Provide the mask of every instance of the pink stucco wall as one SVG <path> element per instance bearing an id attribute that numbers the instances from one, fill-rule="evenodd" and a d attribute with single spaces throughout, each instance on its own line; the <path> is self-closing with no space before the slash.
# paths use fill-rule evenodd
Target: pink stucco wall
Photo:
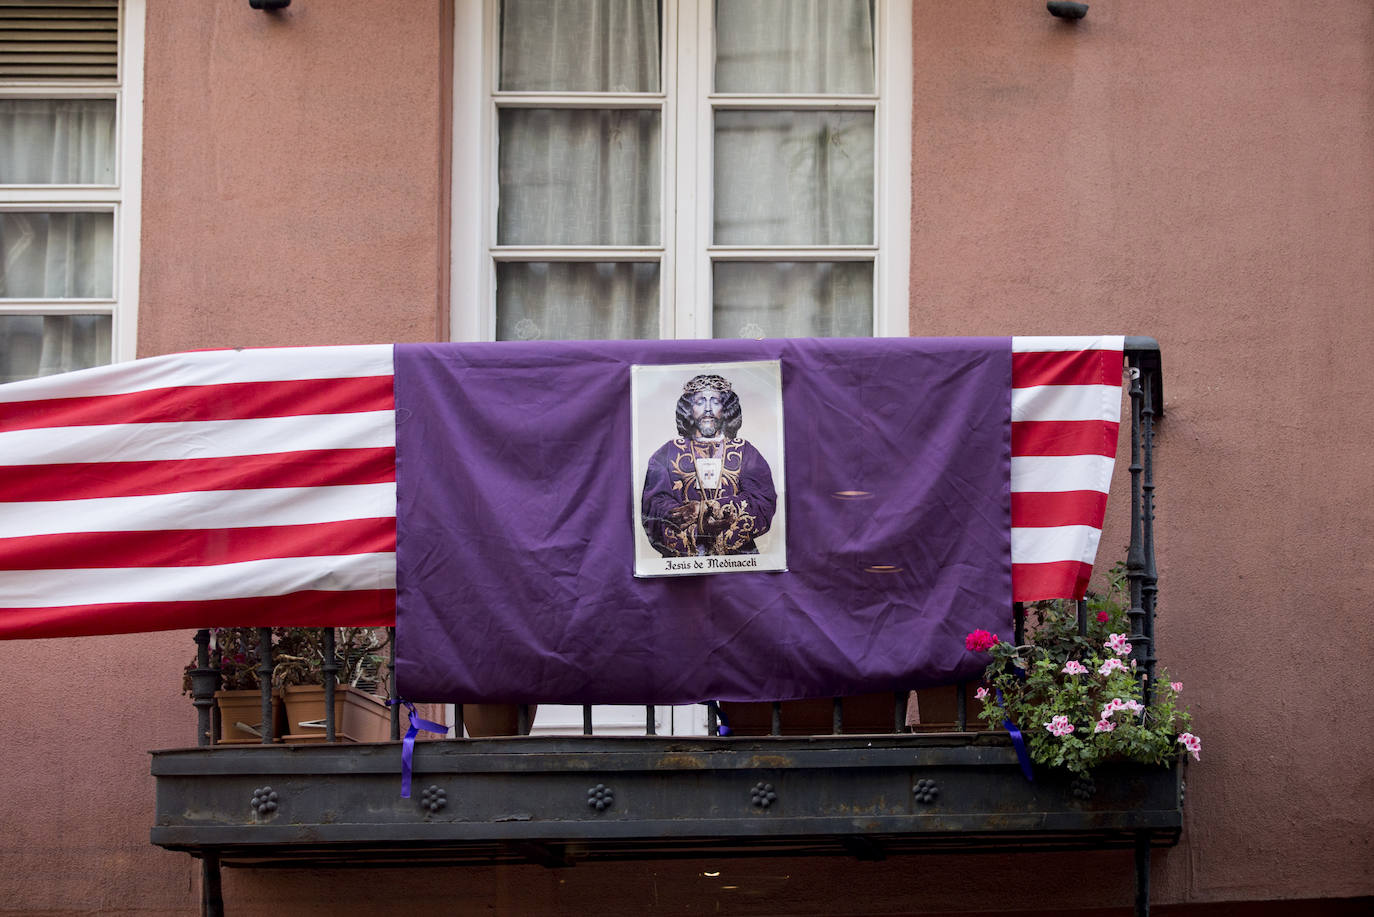
<path id="1" fill-rule="evenodd" d="M 1156 903 L 1373 895 L 1374 746 L 1361 673 L 1370 659 L 1374 478 L 1362 406 L 1374 382 L 1366 341 L 1374 336 L 1374 11 L 1365 0 L 1296 4 L 1281 0 L 1098 0 L 1075 28 L 1049 18 L 1039 1 L 916 2 L 911 325 L 916 334 L 1053 333 L 1102 330 L 1152 334 L 1163 343 L 1167 415 L 1159 434 L 1160 656 L 1192 702 L 1204 760 L 1190 768 L 1184 843 L 1154 856 Z M 442 337 L 445 305 L 444 6 L 438 0 L 358 4 L 298 0 L 279 18 L 251 12 L 245 3 L 191 4 L 149 0 L 140 353 L 200 347 L 412 340 Z M 185 633 L 0 645 L 0 825 L 0 912 L 188 913 L 196 907 L 199 875 L 191 860 L 147 845 L 154 801 L 146 749 L 190 744 L 194 714 L 176 689 L 192 645 Z M 1130 906 L 1130 854 L 900 858 L 876 864 L 834 859 L 374 872 L 226 870 L 224 891 L 232 913 L 408 914 L 432 905 L 502 913 L 970 913 L 1028 906 Z M 1120 524 L 1103 538 L 1103 561 L 1120 556 L 1126 537 Z"/>

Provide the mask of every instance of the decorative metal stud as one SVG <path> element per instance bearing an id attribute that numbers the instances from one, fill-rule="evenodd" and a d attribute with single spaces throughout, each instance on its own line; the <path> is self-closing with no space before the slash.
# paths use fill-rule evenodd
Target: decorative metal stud
<path id="1" fill-rule="evenodd" d="M 265 817 L 277 810 L 279 801 L 279 793 L 268 786 L 254 789 L 250 804 L 255 814 L 261 817 Z"/>
<path id="2" fill-rule="evenodd" d="M 939 789 L 935 780 L 927 778 L 920 778 L 913 787 L 915 801 L 924 804 L 932 804 L 939 795 Z"/>
<path id="3" fill-rule="evenodd" d="M 600 813 L 613 805 L 614 799 L 612 790 L 604 784 L 599 784 L 587 790 L 587 805 Z"/>
<path id="4" fill-rule="evenodd" d="M 766 808 L 770 806 L 777 798 L 777 794 L 772 783 L 757 782 L 751 790 L 751 800 L 753 805 L 757 807 Z"/>
<path id="5" fill-rule="evenodd" d="M 1186 790 L 1186 781 L 1180 780 L 1178 796 L 1178 805 L 1181 810 L 1184 805 L 1185 794 Z"/>
<path id="6" fill-rule="evenodd" d="M 420 802 L 421 809 L 434 814 L 446 806 L 446 791 L 436 785 L 431 785 L 422 791 Z"/>
<path id="7" fill-rule="evenodd" d="M 1095 795 L 1096 789 L 1094 780 L 1088 776 L 1075 777 L 1071 783 L 1071 793 L 1077 799 L 1086 801 Z"/>

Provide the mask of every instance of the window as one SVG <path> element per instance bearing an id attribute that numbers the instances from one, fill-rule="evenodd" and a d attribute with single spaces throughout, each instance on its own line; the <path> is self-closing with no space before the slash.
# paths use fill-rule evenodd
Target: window
<path id="1" fill-rule="evenodd" d="M 134 356 L 138 250 L 143 0 L 79 0 L 19 3 L 0 1 L 0 383 L 97 365 Z"/>
<path id="2" fill-rule="evenodd" d="M 906 335 L 910 196 L 910 3 L 898 0 L 470 0 L 458 5 L 455 26 L 452 329 L 463 340 Z"/>

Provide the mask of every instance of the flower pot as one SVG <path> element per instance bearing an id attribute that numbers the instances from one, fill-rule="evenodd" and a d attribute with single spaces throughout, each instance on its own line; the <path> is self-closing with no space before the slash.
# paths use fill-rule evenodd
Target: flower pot
<path id="1" fill-rule="evenodd" d="M 391 739 L 391 715 L 385 699 L 361 691 L 350 686 L 336 686 L 334 699 L 336 742 L 385 742 Z M 284 740 L 289 743 L 303 743 L 324 742 L 326 737 L 324 689 L 322 685 L 286 686 L 283 691 L 288 727 Z"/>
<path id="2" fill-rule="evenodd" d="M 479 703 L 462 705 L 463 722 L 469 737 L 478 738 L 520 735 L 518 704 Z M 538 705 L 530 705 L 529 710 L 529 726 L 533 725 Z M 529 728 L 525 728 L 523 735 L 529 733 Z"/>
<path id="3" fill-rule="evenodd" d="M 876 693 L 843 698 L 843 729 L 846 734 L 892 733 L 894 724 L 894 693 Z M 833 727 L 833 700 L 828 698 L 781 702 L 781 734 L 790 736 L 831 734 Z M 767 702 L 723 702 L 719 704 L 733 736 L 762 736 L 771 734 L 772 704 Z"/>
<path id="4" fill-rule="evenodd" d="M 216 691 L 214 695 L 220 714 L 220 732 L 213 744 L 228 745 L 261 744 L 261 693 L 258 688 L 249 689 Z M 286 719 L 281 697 L 273 694 L 273 734 L 279 742 L 286 729 Z"/>

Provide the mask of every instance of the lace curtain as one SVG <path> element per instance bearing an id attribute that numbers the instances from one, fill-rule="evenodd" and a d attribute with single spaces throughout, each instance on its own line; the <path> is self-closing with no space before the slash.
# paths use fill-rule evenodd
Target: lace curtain
<path id="1" fill-rule="evenodd" d="M 659 245 L 663 220 L 662 127 L 657 109 L 509 108 L 499 113 L 498 242 L 503 245 Z M 714 243 L 726 245 L 865 245 L 873 243 L 874 124 L 872 111 L 720 110 L 714 115 Z M 869 94 L 875 91 L 872 0 L 716 0 L 716 91 L 763 94 Z M 660 4 L 655 0 L 506 0 L 502 8 L 500 78 L 502 90 L 658 92 L 660 70 Z M 500 339 L 658 337 L 659 271 L 655 264 L 614 262 L 610 253 L 603 263 L 502 262 L 497 269 L 497 326 Z M 713 281 L 716 336 L 865 335 L 872 331 L 872 262 L 761 263 L 717 262 Z M 692 138 L 684 138 L 677 167 L 691 168 Z"/>
<path id="2" fill-rule="evenodd" d="M 113 215 L 108 211 L 62 211 L 44 208 L 0 210 L 0 310 L 4 300 L 110 299 L 113 295 Z M 115 183 L 115 101 L 107 99 L 0 99 L 0 185 L 111 185 Z M 60 315 L 0 314 L 0 382 L 108 363 L 111 353 L 111 319 L 109 315 Z"/>

